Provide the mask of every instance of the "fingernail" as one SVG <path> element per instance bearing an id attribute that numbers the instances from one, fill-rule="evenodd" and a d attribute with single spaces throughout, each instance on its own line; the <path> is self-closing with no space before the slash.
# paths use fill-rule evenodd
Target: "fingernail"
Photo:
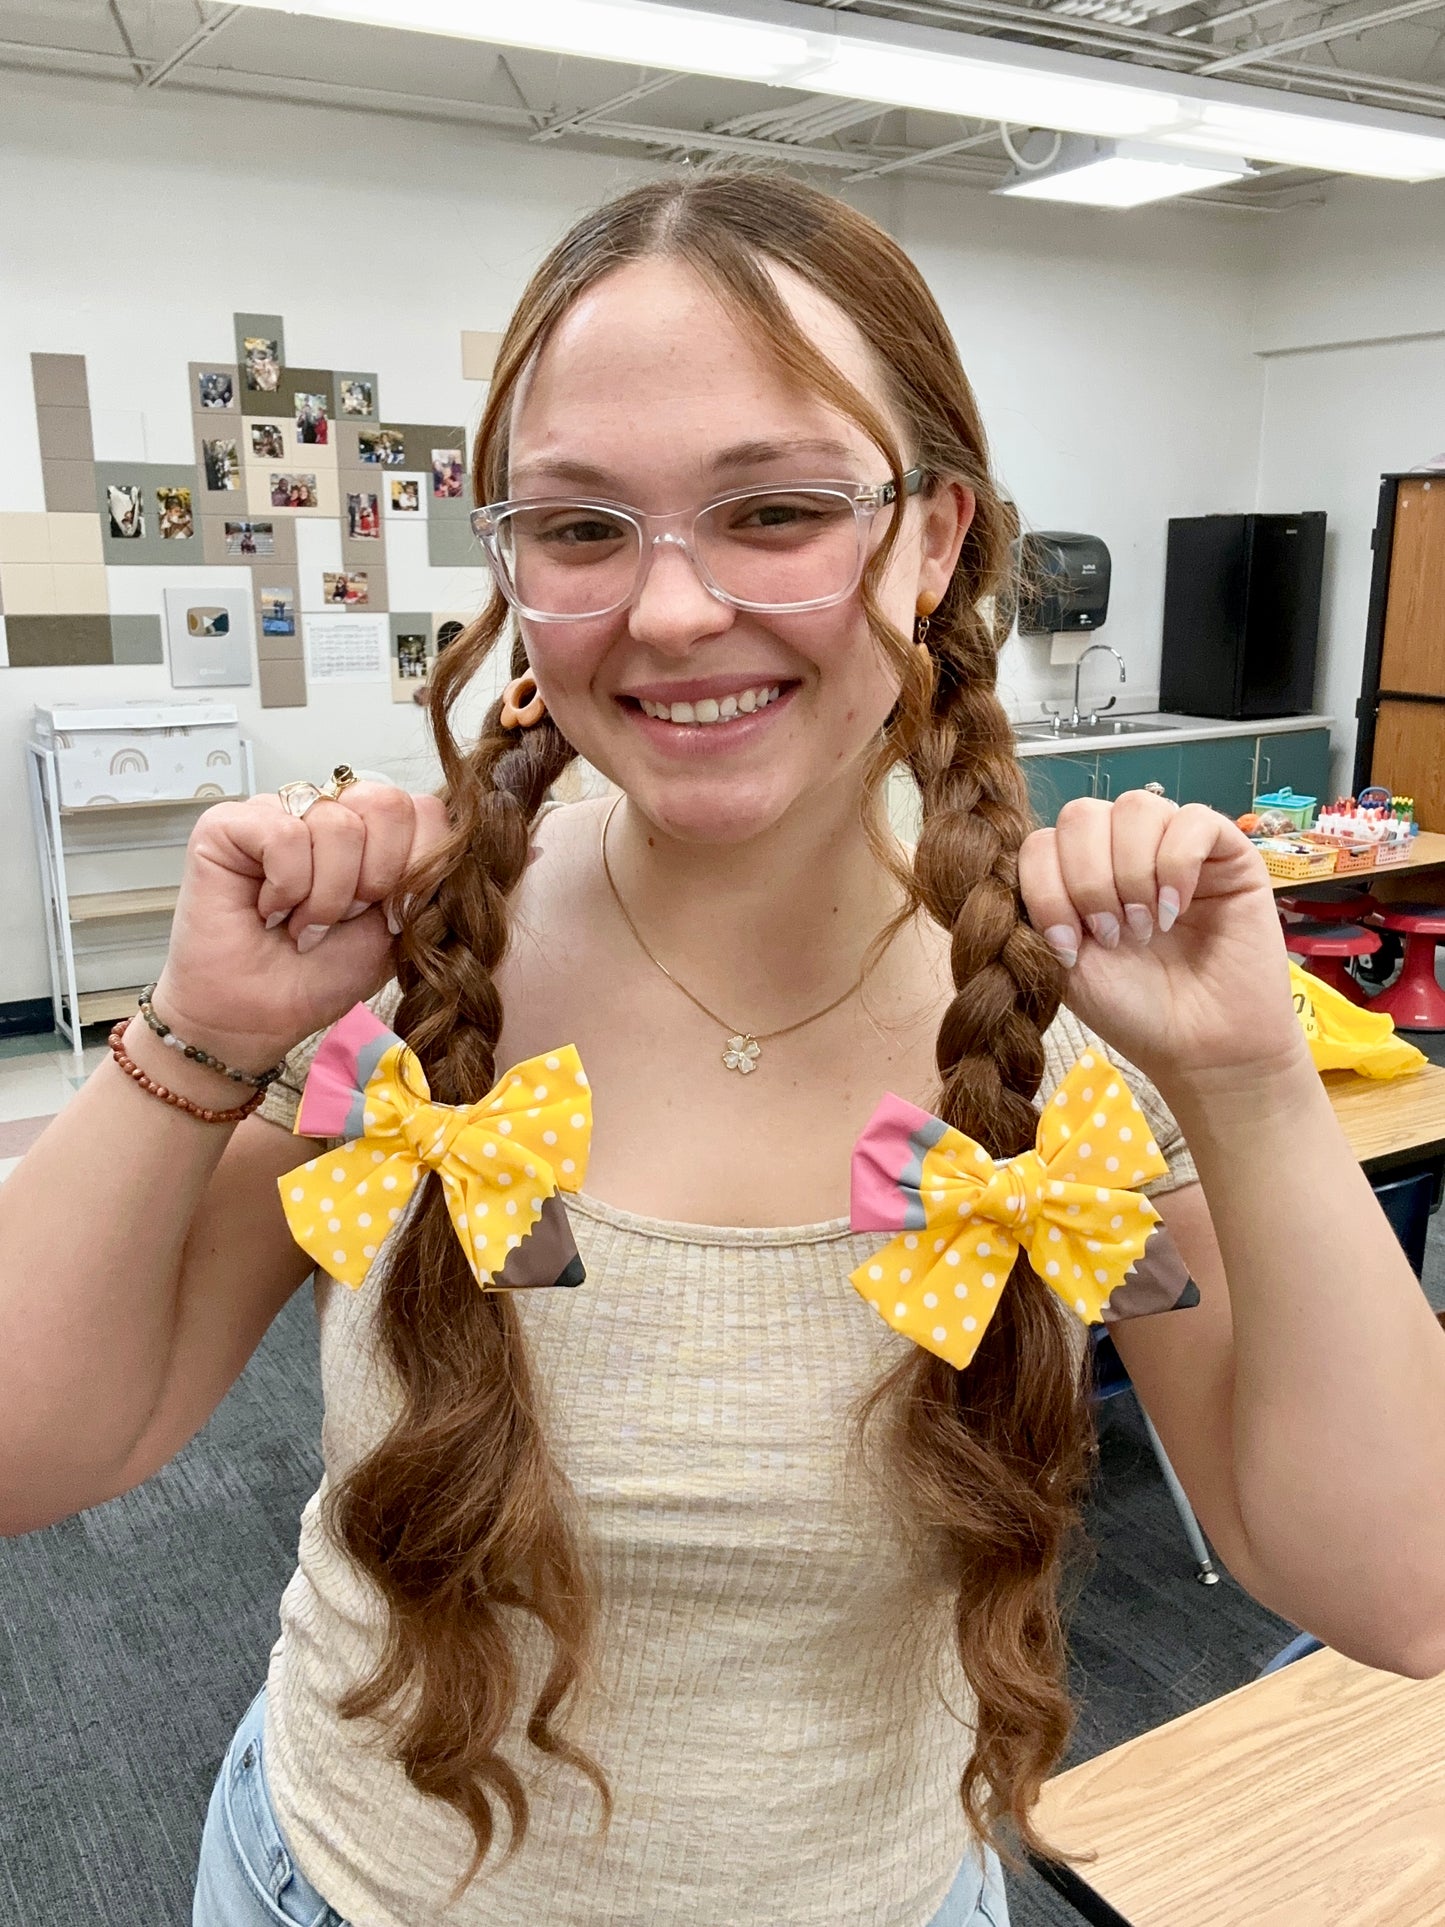
<path id="1" fill-rule="evenodd" d="M 394 937 L 399 936 L 402 928 L 400 920 L 393 909 L 389 907 L 386 911 L 386 921 L 389 932 Z"/>
<path id="2" fill-rule="evenodd" d="M 1178 891 L 1170 886 L 1162 886 L 1158 894 L 1157 922 L 1161 933 L 1168 933 L 1179 915 L 1180 907 L 1180 899 Z"/>
<path id="3" fill-rule="evenodd" d="M 353 920 L 362 915 L 373 906 L 366 901 L 361 899 L 354 899 L 340 920 Z"/>
<path id="4" fill-rule="evenodd" d="M 330 926 L 312 925 L 304 928 L 296 940 L 296 948 L 299 954 L 304 954 L 315 948 L 328 932 Z"/>
<path id="5" fill-rule="evenodd" d="M 264 928 L 269 931 L 274 929 L 288 917 L 290 913 L 284 910 L 277 910 L 265 919 Z"/>
<path id="6" fill-rule="evenodd" d="M 1123 905 L 1125 919 L 1132 937 L 1140 944 L 1147 944 L 1151 939 L 1153 932 L 1153 920 L 1146 906 L 1134 902 Z"/>
<path id="7" fill-rule="evenodd" d="M 1096 913 L 1087 917 L 1085 921 L 1090 932 L 1101 947 L 1111 950 L 1117 947 L 1120 939 L 1120 927 L 1117 919 L 1110 913 Z"/>
<path id="8" fill-rule="evenodd" d="M 1047 928 L 1043 933 L 1046 941 L 1058 956 L 1066 967 L 1071 967 L 1077 962 L 1077 943 L 1076 934 L 1072 927 L 1065 925 L 1057 925 Z"/>

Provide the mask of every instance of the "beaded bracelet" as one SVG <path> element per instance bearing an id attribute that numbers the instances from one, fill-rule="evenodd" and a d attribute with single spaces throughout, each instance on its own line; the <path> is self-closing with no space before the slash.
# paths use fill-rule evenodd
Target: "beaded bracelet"
<path id="1" fill-rule="evenodd" d="M 116 1022 L 109 1034 L 109 1048 L 118 1066 L 144 1090 L 178 1109 L 210 1123 L 238 1123 L 250 1115 L 264 1100 L 265 1090 L 258 1089 L 240 1106 L 227 1110 L 216 1110 L 201 1106 L 155 1082 L 129 1056 L 124 1047 L 123 1039 L 129 1020 L 122 1018 Z"/>
<path id="2" fill-rule="evenodd" d="M 150 1001 L 157 983 L 153 982 L 140 993 L 138 1008 L 149 1028 L 169 1046 L 179 1050 L 182 1055 L 232 1079 L 262 1091 L 281 1076 L 286 1067 L 285 1059 L 259 1076 L 231 1067 L 198 1047 L 184 1043 L 154 1011 Z"/>

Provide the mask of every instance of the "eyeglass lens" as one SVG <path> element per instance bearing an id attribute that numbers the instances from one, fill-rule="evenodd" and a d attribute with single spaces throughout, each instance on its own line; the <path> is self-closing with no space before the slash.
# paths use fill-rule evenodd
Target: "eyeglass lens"
<path id="1" fill-rule="evenodd" d="M 760 491 L 709 507 L 697 519 L 692 543 L 698 563 L 726 598 L 776 610 L 846 595 L 854 585 L 861 567 L 864 530 L 850 496 L 821 489 Z M 642 566 L 642 530 L 631 518 L 594 505 L 551 503 L 505 511 L 498 519 L 495 541 L 516 598 L 523 607 L 545 614 L 575 617 L 610 612 L 631 600 Z"/>

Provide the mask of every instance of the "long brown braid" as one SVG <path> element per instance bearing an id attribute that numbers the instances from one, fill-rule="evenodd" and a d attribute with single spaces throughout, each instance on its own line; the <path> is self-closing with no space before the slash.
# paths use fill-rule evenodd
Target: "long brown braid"
<path id="1" fill-rule="evenodd" d="M 978 412 L 947 327 L 913 264 L 884 232 L 848 206 L 794 180 L 726 169 L 637 186 L 579 221 L 535 272 L 502 342 L 472 464 L 478 501 L 506 494 L 509 419 L 519 380 L 577 295 L 622 263 L 661 253 L 689 264 L 768 344 L 789 375 L 859 426 L 902 480 L 903 456 L 881 412 L 816 349 L 781 296 L 769 264 L 791 268 L 848 314 L 872 349 L 917 464 L 972 488 L 977 506 L 959 564 L 931 626 L 927 660 L 882 614 L 875 591 L 899 531 L 893 519 L 865 573 L 861 598 L 874 639 L 898 674 L 899 700 L 866 774 L 865 826 L 919 908 L 950 932 L 954 993 L 938 1033 L 939 1114 L 1005 1156 L 1032 1141 L 1044 1030 L 1058 1005 L 1059 971 L 1046 946 L 1021 918 L 1016 853 L 1029 822 L 1025 791 L 994 685 L 1012 517 L 992 478 Z M 507 1295 L 476 1291 L 435 1179 L 429 1180 L 390 1249 L 377 1315 L 380 1346 L 402 1390 L 402 1411 L 384 1440 L 333 1489 L 328 1518 L 342 1545 L 379 1590 L 387 1611 L 387 1642 L 375 1672 L 344 1700 L 345 1714 L 380 1716 L 411 1783 L 453 1806 L 471 1827 L 477 1851 L 458 1888 L 477 1872 L 493 1840 L 495 1800 L 507 1810 L 509 1855 L 525 1838 L 528 1807 L 521 1776 L 499 1750 L 521 1690 L 512 1640 L 521 1611 L 549 1637 L 552 1664 L 525 1727 L 531 1745 L 587 1774 L 611 1817 L 606 1775 L 559 1731 L 558 1714 L 587 1678 L 598 1594 L 574 1498 L 548 1451 L 522 1332 Z M 960 1774 L 960 1800 L 976 1829 L 997 1842 L 1002 1821 L 1035 1846 L 1029 1811 L 1070 1730 L 1058 1581 L 1090 1457 L 1092 1433 L 1063 1311 L 1021 1262 L 966 1374 L 914 1350 L 869 1393 L 858 1414 L 862 1442 L 879 1442 L 917 1531 L 942 1552 L 954 1587 L 957 1654 L 977 1699 L 975 1749 Z M 406 919 L 397 972 L 403 995 L 397 1020 L 441 1101 L 470 1102 L 491 1087 L 502 1015 L 494 976 L 507 948 L 509 899 L 523 872 L 534 815 L 573 754 L 550 720 L 523 732 L 502 731 L 494 704 L 475 748 L 465 755 L 452 735 L 451 710 L 504 631 L 507 610 L 498 597 L 443 656 L 429 707 L 453 831 L 404 886 L 420 907 Z M 917 778 L 924 817 L 911 868 L 878 832 L 881 785 L 899 761 Z"/>

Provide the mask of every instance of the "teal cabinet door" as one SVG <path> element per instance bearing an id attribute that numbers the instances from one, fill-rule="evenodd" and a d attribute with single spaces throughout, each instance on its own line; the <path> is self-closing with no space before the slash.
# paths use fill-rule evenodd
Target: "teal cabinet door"
<path id="1" fill-rule="evenodd" d="M 1250 808 L 1252 803 L 1255 744 L 1253 735 L 1181 744 L 1178 799 L 1181 803 L 1202 802 L 1231 817 L 1236 817 Z"/>
<path id="2" fill-rule="evenodd" d="M 1092 754 L 1083 757 L 1052 753 L 1023 758 L 1023 766 L 1035 815 L 1041 825 L 1051 825 L 1065 802 L 1077 797 L 1087 797 L 1095 794 L 1097 758 Z"/>
<path id="3" fill-rule="evenodd" d="M 1258 739 L 1258 783 L 1260 792 L 1274 792 L 1285 786 L 1302 795 L 1312 795 L 1322 802 L 1330 801 L 1330 737 L 1328 729 L 1315 729 L 1264 736 Z"/>
<path id="4" fill-rule="evenodd" d="M 1166 796 L 1178 800 L 1181 748 L 1177 743 L 1100 753 L 1098 757 L 1097 796 L 1112 800 L 1127 790 L 1144 788 L 1151 782 L 1160 784 Z"/>

